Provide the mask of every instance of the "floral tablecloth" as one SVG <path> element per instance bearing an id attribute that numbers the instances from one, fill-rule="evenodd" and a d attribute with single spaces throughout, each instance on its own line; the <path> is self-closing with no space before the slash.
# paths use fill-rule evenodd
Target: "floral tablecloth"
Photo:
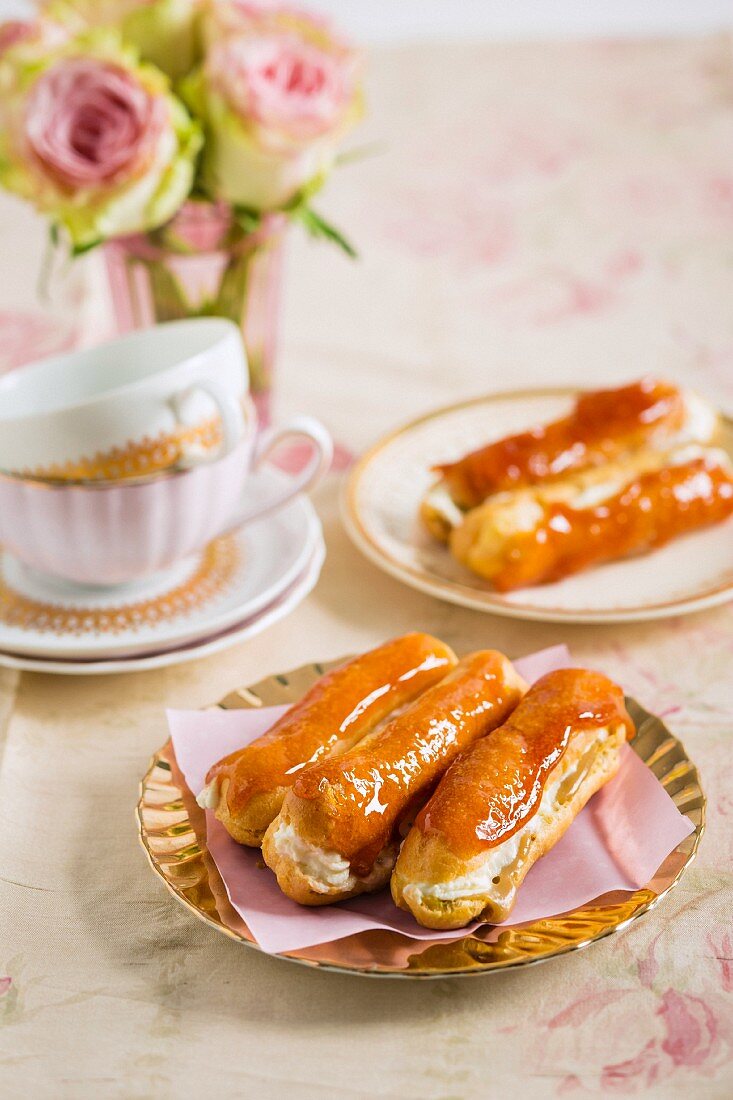
<path id="1" fill-rule="evenodd" d="M 733 611 L 730 607 L 667 623 L 567 630 L 484 617 L 406 590 L 365 562 L 349 544 L 337 518 L 337 476 L 316 493 L 330 554 L 317 591 L 285 623 L 224 655 L 166 671 L 87 681 L 5 673 L 0 676 L 0 1090 L 8 1097 L 161 1097 L 188 1096 L 464 1098 L 625 1094 L 721 1098 L 733 1095 Z M 137 783 L 150 754 L 166 737 L 163 708 L 204 705 L 271 672 L 353 651 L 410 628 L 431 629 L 460 650 L 491 644 L 515 656 L 564 639 L 580 658 L 616 676 L 644 705 L 664 715 L 699 765 L 709 802 L 709 825 L 698 859 L 673 895 L 625 933 L 541 967 L 474 980 L 408 984 L 312 973 L 243 949 L 192 920 L 151 875 L 136 842 L 133 815 Z M 359 243 L 364 258 L 356 265 L 297 240 L 291 250 L 279 407 L 283 414 L 306 410 L 322 416 L 343 442 L 358 450 L 386 429 L 436 404 L 493 388 L 578 381 L 589 384 L 655 371 L 691 384 L 733 409 L 733 50 L 728 37 L 707 40 L 633 43 L 421 46 L 378 52 L 372 56 L 369 133 L 384 146 L 371 160 L 343 168 L 329 195 L 328 212 Z M 2 297 L 33 275 L 41 249 L 42 229 L 10 200 L 0 207 L 0 228 L 24 247 L 3 250 L 0 311 L 20 308 Z M 28 356 L 15 344 L 6 318 L 0 329 L 0 366 Z"/>

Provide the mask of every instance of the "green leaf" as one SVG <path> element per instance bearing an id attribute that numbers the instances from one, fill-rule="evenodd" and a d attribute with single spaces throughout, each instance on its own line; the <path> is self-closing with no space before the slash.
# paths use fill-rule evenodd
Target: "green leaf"
<path id="1" fill-rule="evenodd" d="M 327 240 L 337 245 L 352 259 L 358 258 L 358 254 L 355 248 L 337 228 L 327 221 L 311 207 L 304 205 L 293 213 L 303 225 L 309 234 L 316 239 Z"/>
<path id="2" fill-rule="evenodd" d="M 245 233 L 253 233 L 257 231 L 261 228 L 262 220 L 262 213 L 256 209 L 243 206 L 236 206 L 233 208 L 236 221 Z"/>
<path id="3" fill-rule="evenodd" d="M 166 266 L 164 261 L 151 260 L 142 262 L 148 273 L 154 306 L 155 317 L 157 321 L 166 321 L 184 319 L 196 315 L 196 310 L 191 307 L 179 282 Z"/>
<path id="4" fill-rule="evenodd" d="M 380 141 L 368 142 L 337 154 L 334 164 L 339 167 L 358 162 L 387 152 L 388 146 L 386 142 Z"/>
<path id="5" fill-rule="evenodd" d="M 99 238 L 82 244 L 76 244 L 71 247 L 71 254 L 72 258 L 77 258 L 89 252 L 100 245 L 103 239 Z"/>
<path id="6" fill-rule="evenodd" d="M 321 172 L 313 177 L 286 203 L 280 209 L 284 212 L 297 216 L 302 208 L 307 207 L 310 199 L 322 189 L 328 177 L 326 172 Z"/>
<path id="7" fill-rule="evenodd" d="M 248 286 L 252 261 L 256 260 L 257 256 L 256 252 L 231 257 L 223 273 L 216 298 L 214 302 L 216 315 L 226 317 L 241 326 L 246 307 Z"/>

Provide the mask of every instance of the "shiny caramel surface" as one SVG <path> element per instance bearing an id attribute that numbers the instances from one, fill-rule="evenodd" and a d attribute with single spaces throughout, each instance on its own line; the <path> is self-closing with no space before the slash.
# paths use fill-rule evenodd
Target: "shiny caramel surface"
<path id="1" fill-rule="evenodd" d="M 310 840 L 349 859 L 356 874 L 367 875 L 380 851 L 393 839 L 400 821 L 416 808 L 455 757 L 478 738 L 499 726 L 519 702 L 521 692 L 507 659 L 496 651 L 479 651 L 461 660 L 455 670 L 380 732 L 338 759 L 325 760 L 299 774 L 292 793 L 316 804 L 321 835 Z"/>
<path id="2" fill-rule="evenodd" d="M 456 659 L 449 647 L 430 635 L 416 632 L 393 640 L 358 657 L 326 675 L 264 735 L 215 764 L 207 775 L 207 783 L 216 777 L 228 778 L 227 802 L 231 813 L 244 806 L 253 795 L 283 786 L 290 786 L 302 768 L 341 748 L 348 748 L 397 708 L 409 702 L 443 678 L 456 665 Z"/>
<path id="3" fill-rule="evenodd" d="M 563 755 L 572 735 L 585 731 L 625 724 L 628 738 L 634 735 L 634 726 L 625 708 L 622 690 L 603 674 L 587 670 L 567 669 L 549 673 L 532 686 L 507 721 L 488 737 L 481 739 L 451 767 L 416 820 L 416 827 L 426 836 L 437 835 L 458 858 L 467 859 L 508 839 L 537 812 L 547 777 Z"/>
<path id="4" fill-rule="evenodd" d="M 518 534 L 508 542 L 501 568 L 491 578 L 496 588 L 501 591 L 560 579 L 592 565 L 656 548 L 681 535 L 723 520 L 733 514 L 733 474 L 710 457 L 701 457 L 690 462 L 641 475 L 629 483 L 622 492 L 594 507 L 580 510 L 561 503 L 546 504 L 543 518 L 534 530 Z"/>
<path id="5" fill-rule="evenodd" d="M 663 428 L 671 432 L 681 427 L 685 414 L 684 399 L 679 390 L 670 384 L 650 379 L 643 380 L 618 389 L 590 392 L 579 397 L 572 412 L 564 418 L 497 441 L 470 453 L 457 462 L 435 467 L 446 478 L 452 497 L 463 507 L 475 507 L 495 492 L 533 484 L 569 471 L 610 460 L 643 442 L 651 433 Z"/>

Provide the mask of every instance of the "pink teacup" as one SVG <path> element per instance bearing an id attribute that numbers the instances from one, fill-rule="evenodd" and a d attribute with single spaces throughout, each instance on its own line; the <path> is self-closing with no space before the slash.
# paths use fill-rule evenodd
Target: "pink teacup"
<path id="1" fill-rule="evenodd" d="M 111 482 L 52 482 L 0 473 L 0 544 L 29 567 L 77 583 L 100 586 L 117 585 L 153 574 L 200 550 L 213 539 L 275 510 L 317 482 L 330 466 L 333 445 L 327 430 L 312 417 L 299 417 L 282 428 L 269 430 L 256 439 L 250 434 L 225 456 L 185 469 L 173 470 L 135 480 Z M 264 490 L 251 475 L 275 446 L 288 437 L 304 438 L 312 445 L 312 456 L 300 473 Z"/>

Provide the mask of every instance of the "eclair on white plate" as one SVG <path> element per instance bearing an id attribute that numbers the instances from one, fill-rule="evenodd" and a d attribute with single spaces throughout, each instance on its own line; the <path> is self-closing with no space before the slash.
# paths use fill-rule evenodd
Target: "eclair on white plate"
<path id="1" fill-rule="evenodd" d="M 455 558 L 501 591 L 557 580 L 592 565 L 654 549 L 679 536 L 722 521 L 733 515 L 733 470 L 725 452 L 692 445 L 669 452 L 642 451 L 624 461 L 590 469 L 563 480 L 495 495 L 468 513 L 450 534 L 450 548 Z"/>
<path id="2" fill-rule="evenodd" d="M 435 538 L 446 542 L 452 529 L 460 525 L 466 512 L 480 505 L 495 494 L 549 483 L 593 467 L 625 461 L 639 451 L 669 451 L 690 443 L 706 445 L 715 439 L 720 419 L 714 409 L 694 392 L 681 389 L 667 382 L 647 378 L 613 390 L 593 391 L 581 394 L 566 417 L 490 443 L 457 460 L 434 467 L 439 476 L 424 498 L 420 509 L 423 521 Z"/>

